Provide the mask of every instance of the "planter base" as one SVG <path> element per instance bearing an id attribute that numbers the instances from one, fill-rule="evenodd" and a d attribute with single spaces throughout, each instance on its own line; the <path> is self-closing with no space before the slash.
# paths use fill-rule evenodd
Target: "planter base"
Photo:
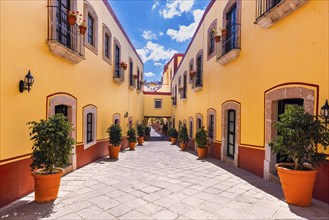
<path id="1" fill-rule="evenodd" d="M 318 171 L 314 169 L 310 170 L 303 171 L 305 170 L 292 170 L 285 167 L 293 165 L 291 163 L 280 163 L 275 165 L 276 166 L 284 194 L 287 203 L 298 206 L 306 207 L 312 205 L 312 195 L 315 181 L 317 172 Z"/>
<path id="2" fill-rule="evenodd" d="M 186 145 L 188 144 L 184 143 L 180 143 L 180 147 L 182 151 L 185 151 L 186 149 Z"/>
<path id="3" fill-rule="evenodd" d="M 137 137 L 138 145 L 143 145 L 144 139 L 144 137 Z"/>
<path id="4" fill-rule="evenodd" d="M 201 158 L 206 158 L 207 156 L 207 152 L 208 148 L 206 147 L 204 148 L 197 148 L 198 153 L 198 157 Z"/>
<path id="5" fill-rule="evenodd" d="M 131 150 L 135 150 L 136 144 L 136 142 L 129 142 L 130 151 Z"/>
<path id="6" fill-rule="evenodd" d="M 177 138 L 171 138 L 172 145 L 175 145 L 177 141 Z"/>
<path id="7" fill-rule="evenodd" d="M 119 153 L 121 148 L 120 144 L 119 146 L 114 146 L 110 145 L 112 146 L 108 146 L 109 151 L 109 155 L 111 159 L 118 159 L 119 155 Z"/>
<path id="8" fill-rule="evenodd" d="M 57 169 L 61 172 L 51 175 L 40 175 L 35 173 L 31 173 L 34 178 L 35 198 L 35 202 L 42 203 L 48 202 L 56 200 L 58 193 L 60 182 L 61 177 L 64 173 L 62 169 Z"/>

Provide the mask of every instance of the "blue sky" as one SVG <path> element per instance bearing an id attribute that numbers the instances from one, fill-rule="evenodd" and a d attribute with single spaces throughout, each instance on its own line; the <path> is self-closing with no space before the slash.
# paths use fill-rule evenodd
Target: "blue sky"
<path id="1" fill-rule="evenodd" d="M 128 35 L 144 62 L 144 67 L 145 79 L 148 81 L 160 80 L 164 64 L 176 53 L 184 53 L 195 31 L 204 11 L 211 0 L 108 0 Z"/>

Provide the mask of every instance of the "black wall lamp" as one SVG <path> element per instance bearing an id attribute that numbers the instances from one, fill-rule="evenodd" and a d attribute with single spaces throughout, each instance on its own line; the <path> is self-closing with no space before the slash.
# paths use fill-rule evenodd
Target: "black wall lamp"
<path id="1" fill-rule="evenodd" d="M 127 111 L 124 115 L 124 118 L 127 118 L 129 114 L 128 113 Z"/>
<path id="2" fill-rule="evenodd" d="M 22 94 L 26 89 L 29 92 L 30 91 L 32 86 L 34 82 L 34 79 L 32 75 L 29 70 L 27 75 L 25 76 L 24 81 L 22 80 L 19 81 L 19 90 Z"/>
<path id="3" fill-rule="evenodd" d="M 328 100 L 326 100 L 325 104 L 321 107 L 320 113 L 321 117 L 325 120 L 324 121 L 326 127 L 329 122 L 329 109 Z"/>

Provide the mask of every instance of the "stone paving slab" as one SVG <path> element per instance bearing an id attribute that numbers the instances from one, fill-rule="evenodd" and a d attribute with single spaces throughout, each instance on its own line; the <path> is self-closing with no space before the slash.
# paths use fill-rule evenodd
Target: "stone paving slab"
<path id="1" fill-rule="evenodd" d="M 149 219 L 329 219 L 329 204 L 324 203 L 313 199 L 313 206 L 304 208 L 289 205 L 285 202 L 280 185 L 267 181 L 244 170 L 231 166 L 213 158 L 209 158 L 202 160 L 198 159 L 194 152 L 183 152 L 176 146 L 169 143 L 167 139 L 158 135 L 150 139 L 154 141 L 145 142 L 143 146 L 137 146 L 135 151 L 127 151 L 120 153 L 120 159 L 116 161 L 107 158 L 101 159 L 63 177 L 61 183 L 58 199 L 54 202 L 42 204 L 35 203 L 33 193 L 0 209 L 0 219 Z"/>

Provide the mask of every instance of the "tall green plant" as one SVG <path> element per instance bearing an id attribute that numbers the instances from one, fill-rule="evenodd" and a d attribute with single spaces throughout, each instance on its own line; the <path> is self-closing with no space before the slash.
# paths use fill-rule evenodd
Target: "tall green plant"
<path id="1" fill-rule="evenodd" d="M 137 133 L 139 137 L 144 137 L 145 133 L 145 128 L 143 124 L 137 124 Z"/>
<path id="2" fill-rule="evenodd" d="M 321 144 L 326 150 L 329 143 L 329 130 L 318 120 L 312 115 L 305 112 L 303 107 L 291 105 L 285 110 L 284 114 L 280 115 L 280 120 L 275 125 L 279 134 L 276 139 L 269 143 L 273 152 L 278 153 L 291 159 L 294 161 L 294 170 L 302 170 L 304 162 L 316 166 L 327 162 L 325 153 L 317 153 L 317 144 Z"/>
<path id="3" fill-rule="evenodd" d="M 136 130 L 132 127 L 127 131 L 128 141 L 131 142 L 135 142 L 136 144 Z"/>
<path id="4" fill-rule="evenodd" d="M 207 147 L 207 137 L 208 137 L 207 133 L 204 129 L 204 127 L 203 127 L 197 131 L 195 138 L 197 145 L 198 148 L 203 148 Z"/>
<path id="5" fill-rule="evenodd" d="M 146 126 L 145 129 L 145 136 L 149 137 L 150 136 L 151 128 L 152 127 Z"/>
<path id="6" fill-rule="evenodd" d="M 165 124 L 162 126 L 162 130 L 163 132 L 167 132 L 168 130 L 168 126 L 169 125 Z"/>
<path id="7" fill-rule="evenodd" d="M 187 143 L 189 140 L 188 134 L 188 130 L 185 124 L 184 125 L 180 127 L 182 128 L 180 129 L 178 137 L 179 141 L 179 142 L 183 143 Z"/>
<path id="8" fill-rule="evenodd" d="M 177 138 L 178 136 L 178 131 L 174 128 L 170 129 L 169 137 L 170 136 L 172 138 Z"/>
<path id="9" fill-rule="evenodd" d="M 108 135 L 109 133 L 109 143 L 113 145 L 111 146 L 119 146 L 121 143 L 122 134 L 122 130 L 120 126 L 121 125 L 113 125 L 115 124 L 111 125 L 107 130 Z"/>
<path id="10" fill-rule="evenodd" d="M 32 154 L 32 160 L 31 167 L 32 171 L 41 168 L 46 168 L 41 174 L 54 174 L 56 171 L 56 167 L 63 167 L 69 164 L 69 156 L 75 142 L 73 138 L 70 136 L 70 132 L 73 131 L 73 126 L 68 122 L 63 114 L 56 114 L 53 116 L 48 118 L 48 120 L 40 120 L 39 122 L 33 121 L 26 123 L 31 126 L 29 128 L 31 129 L 30 136 L 30 140 L 33 141 Z"/>

